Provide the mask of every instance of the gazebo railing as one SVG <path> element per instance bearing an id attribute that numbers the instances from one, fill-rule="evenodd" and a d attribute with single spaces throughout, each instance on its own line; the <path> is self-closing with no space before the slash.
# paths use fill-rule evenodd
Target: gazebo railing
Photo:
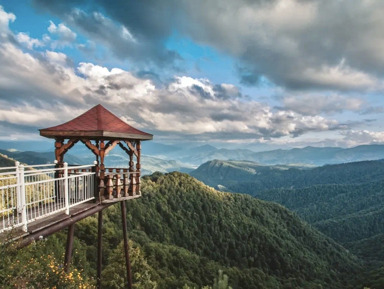
<path id="1" fill-rule="evenodd" d="M 29 223 L 64 210 L 66 214 L 70 214 L 70 208 L 82 203 L 89 201 L 95 198 L 95 173 L 93 169 L 94 165 L 90 165 L 70 167 L 65 163 L 63 168 L 53 168 L 54 164 L 26 166 L 21 165 L 17 162 L 15 167 L 0 168 L 0 232 L 21 226 L 25 232 Z"/>
<path id="2" fill-rule="evenodd" d="M 101 191 L 100 193 L 104 200 L 112 200 L 116 198 L 125 198 L 139 196 L 141 195 L 140 188 L 140 172 L 130 172 L 128 168 L 105 168 L 105 177 L 102 181 L 100 187 Z"/>

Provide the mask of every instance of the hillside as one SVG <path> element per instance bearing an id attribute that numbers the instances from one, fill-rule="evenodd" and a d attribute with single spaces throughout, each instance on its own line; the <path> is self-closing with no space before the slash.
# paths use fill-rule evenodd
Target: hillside
<path id="1" fill-rule="evenodd" d="M 282 165 L 267 166 L 252 162 L 246 161 L 229 161 L 213 160 L 202 165 L 190 173 L 190 175 L 213 187 L 231 191 L 256 195 L 258 192 L 276 188 L 301 188 L 314 185 L 327 184 L 357 184 L 365 182 L 384 180 L 384 161 L 366 161 L 351 163 L 332 165 L 328 165 L 320 167 L 302 167 Z"/>
<path id="2" fill-rule="evenodd" d="M 0 149 L 0 153 L 18 161 L 29 165 L 44 164 L 53 163 L 54 159 L 55 161 L 55 156 L 54 151 L 50 152 L 46 152 L 24 151 L 10 151 L 2 149 Z M 68 154 L 66 157 L 65 161 L 71 164 L 75 165 L 82 164 L 81 160 L 76 157 L 72 155 Z"/>
<path id="3" fill-rule="evenodd" d="M 220 268 L 229 276 L 229 284 L 235 289 L 271 288 L 363 288 L 356 278 L 361 271 L 357 259 L 332 240 L 312 228 L 282 206 L 256 199 L 246 195 L 224 193 L 216 191 L 187 175 L 179 173 L 171 173 L 164 175 L 159 173 L 143 178 L 142 198 L 127 202 L 127 214 L 130 237 L 133 241 L 131 247 L 135 284 L 142 284 L 138 288 L 177 289 L 185 286 L 200 288 L 211 283 Z M 115 205 L 108 209 L 104 215 L 104 253 L 103 288 L 124 288 L 122 276 L 124 271 L 122 264 L 121 243 L 122 237 L 119 205 Z M 76 225 L 75 260 L 74 265 L 82 268 L 83 279 L 93 283 L 89 276 L 94 276 L 96 266 L 95 241 L 97 237 L 97 216 L 86 219 Z M 46 255 L 53 251 L 54 256 L 61 255 L 65 242 L 65 232 L 55 235 L 43 244 L 48 248 L 38 249 Z M 4 271 L 5 276 L 13 275 Z M 10 269 L 3 264 L 6 271 Z"/>
<path id="4" fill-rule="evenodd" d="M 353 272 L 356 268 L 353 258 L 341 247 L 323 235 L 312 229 L 287 210 L 277 205 L 261 201 L 245 195 L 237 195 L 217 192 L 205 186 L 188 176 L 178 173 L 174 173 L 166 175 L 156 175 L 145 179 L 143 190 L 145 193 L 142 199 L 135 202 L 129 202 L 128 211 L 132 217 L 130 230 L 141 230 L 153 241 L 183 248 L 201 257 L 205 257 L 226 267 L 234 267 L 240 269 L 262 271 L 248 281 L 239 276 L 229 273 L 234 285 L 239 284 L 235 288 L 279 288 L 269 285 L 250 287 L 244 284 L 254 284 L 253 278 L 260 278 L 265 275 L 268 279 L 288 288 L 318 284 L 326 285 L 329 277 L 335 289 L 343 283 L 340 273 Z"/>
<path id="5" fill-rule="evenodd" d="M 15 165 L 15 161 L 14 160 L 9 158 L 9 157 L 5 155 L 0 153 L 0 167 L 11 167 Z"/>
<path id="6" fill-rule="evenodd" d="M 297 189 L 278 189 L 261 192 L 255 196 L 261 199 L 277 202 L 294 211 L 301 217 L 313 225 L 327 235 L 342 243 L 353 242 L 372 237 L 376 235 L 384 233 L 384 224 L 382 221 L 384 218 L 384 181 L 379 182 L 374 182 L 350 185 L 320 185 Z"/>
<path id="7" fill-rule="evenodd" d="M 383 251 L 383 246 L 377 246 L 381 242 L 371 240 L 383 239 L 384 225 L 382 221 L 384 217 L 384 162 L 380 161 L 369 161 L 326 166 L 313 168 L 298 168 L 282 166 L 263 166 L 250 162 L 222 161 L 213 161 L 202 165 L 191 174 L 210 185 L 235 192 L 249 194 L 261 199 L 278 203 L 297 213 L 303 219 L 325 234 L 344 245 L 354 253 L 363 258 L 369 263 L 384 264 L 384 262 L 377 259 L 372 251 L 373 243 L 377 254 Z"/>

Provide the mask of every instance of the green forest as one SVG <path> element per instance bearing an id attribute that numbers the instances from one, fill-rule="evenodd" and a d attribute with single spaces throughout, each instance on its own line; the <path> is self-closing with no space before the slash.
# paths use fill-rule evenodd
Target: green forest
<path id="1" fill-rule="evenodd" d="M 325 166 L 312 168 L 306 167 L 272 166 L 263 166 L 250 162 L 228 161 L 215 161 L 204 164 L 192 173 L 192 175 L 213 186 L 251 195 L 259 199 L 275 202 L 284 206 L 295 213 L 301 218 L 323 233 L 335 240 L 364 261 L 364 266 L 372 270 L 371 285 L 375 288 L 384 288 L 384 226 L 384 179 L 383 181 L 384 171 L 383 161 L 368 161 Z"/>
<path id="2" fill-rule="evenodd" d="M 377 269 L 368 277 L 361 261 L 333 240 L 316 230 L 280 205 L 256 199 L 248 195 L 219 192 L 186 175 L 176 172 L 164 175 L 159 173 L 143 178 L 142 198 L 127 202 L 127 213 L 135 288 L 219 288 L 218 283 L 235 288 L 360 288 L 369 284 L 369 279 L 382 273 Z M 0 280 L 2 288 L 55 288 L 94 288 L 96 271 L 97 216 L 92 216 L 76 224 L 76 232 L 74 261 L 70 273 L 65 273 L 62 266 L 66 233 L 60 232 L 21 250 L 15 250 L 15 245 L 3 244 L 1 248 Z M 124 268 L 120 209 L 118 203 L 104 212 L 102 288 L 124 288 Z"/>

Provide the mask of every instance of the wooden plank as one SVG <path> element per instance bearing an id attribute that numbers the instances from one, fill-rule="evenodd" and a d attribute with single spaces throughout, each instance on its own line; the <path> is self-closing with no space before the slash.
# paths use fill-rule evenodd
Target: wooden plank
<path id="1" fill-rule="evenodd" d="M 103 204 L 115 203 L 127 200 L 135 199 L 141 197 L 141 195 L 137 195 L 133 196 L 123 197 L 118 198 L 108 199 L 103 200 L 102 203 Z"/>

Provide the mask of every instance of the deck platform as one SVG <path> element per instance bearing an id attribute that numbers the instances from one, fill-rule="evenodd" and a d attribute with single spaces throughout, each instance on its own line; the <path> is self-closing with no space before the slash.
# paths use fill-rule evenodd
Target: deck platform
<path id="1" fill-rule="evenodd" d="M 97 203 L 94 201 L 85 202 L 75 206 L 70 209 L 70 214 L 66 214 L 65 211 L 58 212 L 33 221 L 28 224 L 27 232 L 24 232 L 20 226 L 0 234 L 0 242 L 19 241 L 21 246 L 24 246 L 36 240 L 41 239 L 62 229 L 72 224 L 98 212 L 116 203 L 141 197 L 140 195 L 126 197 L 116 198 L 109 200 L 105 200 L 101 203 Z"/>

